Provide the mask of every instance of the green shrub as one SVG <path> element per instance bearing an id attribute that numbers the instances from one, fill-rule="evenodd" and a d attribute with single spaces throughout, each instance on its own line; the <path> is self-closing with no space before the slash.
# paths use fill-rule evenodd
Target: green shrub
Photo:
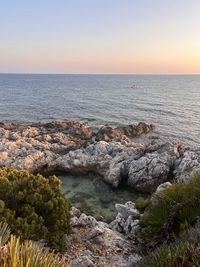
<path id="1" fill-rule="evenodd" d="M 146 199 L 142 197 L 139 197 L 135 202 L 135 207 L 141 212 L 143 212 L 150 204 L 151 203 L 149 199 L 146 198 Z"/>
<path id="2" fill-rule="evenodd" d="M 189 231 L 185 232 L 183 236 L 182 236 L 174 242 L 167 246 L 163 246 L 158 248 L 151 253 L 146 259 L 143 259 L 139 266 L 144 267 L 195 267 L 200 266 L 200 228 L 198 224 L 195 228 L 191 228 Z"/>
<path id="3" fill-rule="evenodd" d="M 70 234 L 70 226 L 69 222 L 70 216 L 70 204 L 61 192 L 61 184 L 58 178 L 53 176 L 48 179 L 39 174 L 35 175 L 31 174 L 27 171 L 22 171 L 14 169 L 0 169 L 0 220 L 8 223 L 13 233 L 25 240 L 27 239 L 36 240 L 44 239 L 53 249 L 62 251 L 66 248 L 65 235 Z"/>
<path id="4" fill-rule="evenodd" d="M 198 219 L 200 215 L 200 173 L 193 178 L 189 184 L 174 184 L 170 187 L 161 192 L 161 194 L 157 196 L 157 200 L 155 204 L 151 204 L 145 211 L 144 215 L 141 222 L 142 230 L 144 237 L 153 237 L 157 236 L 165 238 L 174 235 L 179 235 L 180 232 L 194 225 Z"/>
<path id="5" fill-rule="evenodd" d="M 20 238 L 12 235 L 10 237 L 10 230 L 6 222 L 0 225 L 0 238 L 1 242 L 0 257 L 0 267 L 67 267 L 68 265 L 63 262 L 54 252 L 50 252 L 38 243 L 31 241 L 20 242 Z"/>
<path id="6" fill-rule="evenodd" d="M 0 247 L 4 246 L 7 242 L 9 240 L 10 234 L 10 229 L 7 223 L 6 222 L 2 223 L 1 221 L 0 226 Z"/>
<path id="7" fill-rule="evenodd" d="M 195 267 L 199 266 L 199 261 L 200 259 L 197 253 L 200 248 L 196 247 L 191 243 L 190 242 L 186 242 L 178 245 L 173 245 L 166 247 L 160 248 L 154 252 L 151 256 L 148 264 L 146 263 L 142 266 L 149 267 Z"/>

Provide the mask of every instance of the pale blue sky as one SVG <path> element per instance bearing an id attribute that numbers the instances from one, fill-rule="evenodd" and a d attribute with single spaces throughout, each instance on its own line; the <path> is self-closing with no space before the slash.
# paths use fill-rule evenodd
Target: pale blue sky
<path id="1" fill-rule="evenodd" d="M 46 73 L 200 73 L 200 0 L 73 0 L 0 0 L 0 72 L 23 72 Z"/>

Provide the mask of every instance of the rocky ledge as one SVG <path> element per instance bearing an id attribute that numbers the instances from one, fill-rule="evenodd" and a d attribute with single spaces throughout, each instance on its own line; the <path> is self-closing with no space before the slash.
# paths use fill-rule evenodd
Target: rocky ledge
<path id="1" fill-rule="evenodd" d="M 179 182 L 187 182 L 191 175 L 200 170 L 200 149 L 192 149 L 185 147 L 179 140 L 171 141 L 165 141 L 150 134 L 147 134 L 154 130 L 154 126 L 143 123 L 136 125 L 121 126 L 116 128 L 106 125 L 102 127 L 96 132 L 90 127 L 82 123 L 64 120 L 46 123 L 24 123 L 20 124 L 4 123 L 0 123 L 0 167 L 5 167 L 14 166 L 21 169 L 27 169 L 33 172 L 41 171 L 44 172 L 54 172 L 59 171 L 83 174 L 91 172 L 95 173 L 101 176 L 104 181 L 116 187 L 125 184 L 142 192 L 153 192 L 161 184 L 168 181 L 175 180 Z M 143 138 L 144 134 L 147 137 Z"/>
<path id="2" fill-rule="evenodd" d="M 71 223 L 73 231 L 72 238 L 72 245 L 65 256 L 68 260 L 70 266 L 79 267 L 92 267 L 96 266 L 103 267 L 121 267 L 134 266 L 141 258 L 136 251 L 136 243 L 134 239 L 130 239 L 129 232 L 125 232 L 129 228 L 134 233 L 139 228 L 138 221 L 134 219 L 139 217 L 139 212 L 135 208 L 133 202 L 129 202 L 124 205 L 119 204 L 115 205 L 118 212 L 116 219 L 109 225 L 104 222 L 98 221 L 96 219 L 81 212 L 77 209 L 73 207 L 71 211 Z M 131 222 L 128 225 L 127 221 Z"/>

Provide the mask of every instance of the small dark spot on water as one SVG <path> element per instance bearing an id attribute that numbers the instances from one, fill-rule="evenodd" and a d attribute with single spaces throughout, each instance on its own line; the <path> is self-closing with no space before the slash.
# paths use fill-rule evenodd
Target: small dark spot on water
<path id="1" fill-rule="evenodd" d="M 80 185 L 79 184 L 79 183 L 76 182 L 72 184 L 73 189 L 74 188 Z"/>

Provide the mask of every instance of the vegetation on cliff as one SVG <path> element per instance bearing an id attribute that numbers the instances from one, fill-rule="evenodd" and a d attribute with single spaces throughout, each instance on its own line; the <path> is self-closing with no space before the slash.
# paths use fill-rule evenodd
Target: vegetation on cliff
<path id="1" fill-rule="evenodd" d="M 61 261 L 58 256 L 53 253 L 55 252 L 50 252 L 39 244 L 33 241 L 29 241 L 21 242 L 19 237 L 13 236 L 15 235 L 10 235 L 10 230 L 7 223 L 1 223 L 0 226 L 0 267 L 29 267 L 67 267 L 67 264 Z"/>
<path id="2" fill-rule="evenodd" d="M 137 208 L 140 212 L 144 212 L 144 211 L 150 204 L 151 203 L 149 199 L 147 198 L 140 197 L 136 200 L 135 204 L 136 210 Z"/>
<path id="3" fill-rule="evenodd" d="M 166 238 L 170 238 L 170 236 L 174 235 L 178 236 L 181 232 L 187 229 L 191 226 L 194 226 L 198 219 L 200 215 L 200 174 L 198 174 L 187 184 L 174 184 L 156 195 L 156 201 L 149 206 L 147 208 L 142 219 L 142 231 L 144 236 L 148 237 L 157 236 Z"/>
<path id="4" fill-rule="evenodd" d="M 188 184 L 174 184 L 154 196 L 154 200 L 146 208 L 141 220 L 141 236 L 147 252 L 152 251 L 147 258 L 142 266 L 157 267 L 173 267 L 178 266 L 182 267 L 187 266 L 200 266 L 200 227 L 199 223 L 200 213 L 200 173 L 194 176 Z"/>
<path id="5" fill-rule="evenodd" d="M 10 168 L 11 169 L 0 169 L 0 222 L 7 222 L 12 232 L 23 240 L 33 240 L 37 241 L 43 239 L 52 248 L 58 251 L 64 251 L 66 247 L 66 237 L 70 232 L 70 225 L 69 221 L 70 217 L 70 204 L 61 192 L 61 185 L 59 179 L 54 176 L 46 178 L 39 174 L 35 175 L 30 173 L 27 171 L 22 171 Z"/>
<path id="6" fill-rule="evenodd" d="M 154 250 L 150 255 L 142 260 L 140 267 L 196 267 L 200 266 L 200 226 L 198 223 L 196 226 L 191 228 L 183 233 L 182 233 L 180 237 L 175 239 L 176 240 L 168 245 L 163 245 Z"/>

